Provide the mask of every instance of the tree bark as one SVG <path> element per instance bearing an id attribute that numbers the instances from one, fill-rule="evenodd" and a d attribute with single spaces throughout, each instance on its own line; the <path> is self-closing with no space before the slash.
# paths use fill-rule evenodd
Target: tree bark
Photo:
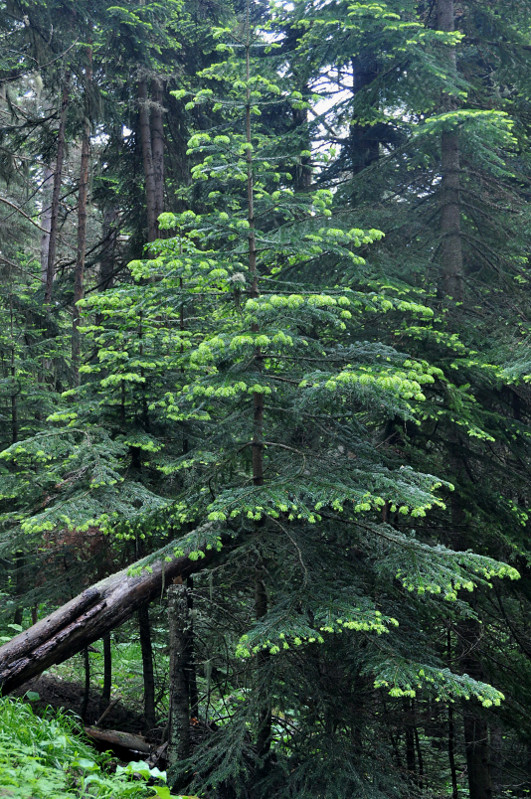
<path id="1" fill-rule="evenodd" d="M 118 217 L 118 212 L 115 206 L 106 206 L 103 211 L 103 220 L 102 231 L 104 243 L 101 254 L 100 263 L 100 288 L 102 291 L 111 288 L 113 284 L 115 265 L 115 254 L 118 231 L 117 225 Z"/>
<path id="2" fill-rule="evenodd" d="M 157 225 L 157 236 L 159 235 L 158 224 L 158 216 L 164 211 L 164 131 L 163 116 L 164 112 L 163 101 L 163 84 L 159 78 L 153 78 L 152 83 L 151 132 L 151 142 L 154 178 L 154 195 L 155 217 Z"/>
<path id="3" fill-rule="evenodd" d="M 217 550 L 208 550 L 203 558 L 191 562 L 187 556 L 172 557 L 169 548 L 164 548 L 153 555 L 145 557 L 131 566 L 96 583 L 39 622 L 0 647 L 0 693 L 7 694 L 33 677 L 41 673 L 51 665 L 63 662 L 130 618 L 141 605 L 161 595 L 165 586 L 175 577 L 180 575 L 183 579 L 209 565 L 218 555 Z"/>
<path id="4" fill-rule="evenodd" d="M 158 216 L 162 211 L 162 204 L 161 193 L 163 189 L 163 147 L 162 124 L 162 107 L 158 110 L 148 95 L 147 79 L 144 77 L 139 80 L 138 89 L 140 134 L 143 158 L 148 234 L 148 243 L 156 240 L 158 236 Z M 152 105 L 155 110 L 154 115 L 151 110 Z"/>
<path id="5" fill-rule="evenodd" d="M 103 636 L 104 673 L 102 695 L 102 701 L 105 707 L 108 707 L 111 700 L 112 680 L 112 655 L 111 638 L 110 631 Z"/>
<path id="6" fill-rule="evenodd" d="M 441 201 L 440 234 L 441 238 L 440 249 L 441 278 L 439 282 L 439 294 L 442 299 L 448 297 L 462 303 L 464 278 L 461 227 L 460 178 L 460 151 L 459 134 L 454 129 L 441 133 L 441 186 L 440 193 Z M 437 0 L 437 29 L 444 32 L 451 32 L 455 31 L 454 0 Z M 451 73 L 455 74 L 457 69 L 455 48 L 451 48 L 448 55 L 448 66 Z M 445 94 L 442 99 L 442 107 L 446 110 L 450 110 L 456 106 L 452 98 Z"/>
<path id="7" fill-rule="evenodd" d="M 463 711 L 463 726 L 470 799 L 492 799 L 493 795 L 491 770 L 490 765 L 490 750 L 488 732 L 488 725 L 478 704 L 474 699 L 465 704 Z M 481 636 L 481 628 L 479 622 L 475 619 L 469 619 L 459 622 L 458 629 L 461 654 L 459 661 L 464 672 L 475 679 L 485 680 L 486 676 L 477 652 Z"/>
<path id="8" fill-rule="evenodd" d="M 57 138 L 57 150 L 50 218 L 50 229 L 45 288 L 45 303 L 51 303 L 53 284 L 55 274 L 55 267 L 58 227 L 59 206 L 65 148 L 66 119 L 69 95 L 69 76 L 66 76 L 62 94 L 61 108 Z"/>
<path id="9" fill-rule="evenodd" d="M 40 255 L 42 283 L 46 285 L 48 264 L 49 247 L 51 224 L 51 212 L 53 188 L 53 183 L 55 171 L 55 167 L 49 166 L 45 166 L 42 187 L 42 211 L 40 220 L 40 224 L 43 231 L 41 235 L 41 248 Z"/>
<path id="10" fill-rule="evenodd" d="M 11 405 L 11 440 L 13 444 L 17 442 L 19 434 L 18 411 L 17 397 L 19 392 L 17 385 L 17 351 L 15 341 L 14 311 L 13 306 L 13 292 L 11 289 L 10 294 L 10 351 L 10 372 L 12 384 L 12 390 L 10 399 Z"/>
<path id="11" fill-rule="evenodd" d="M 447 130 L 441 134 L 441 171 L 440 260 L 441 270 L 438 288 L 439 299 L 451 298 L 457 302 L 464 302 L 464 266 L 461 225 L 460 174 L 460 151 L 459 136 L 456 130 Z M 488 728 L 477 708 L 470 702 L 463 707 L 463 721 L 470 799 L 492 799 L 492 790 L 489 756 Z M 456 629 L 459 639 L 458 661 L 463 671 L 476 679 L 484 679 L 483 669 L 477 653 L 480 637 L 480 623 L 474 619 L 459 621 Z M 464 499 L 456 492 L 451 500 L 453 549 L 464 550 L 470 547 L 468 523 L 463 507 Z M 450 437 L 449 458 L 458 487 L 466 482 L 465 464 L 458 433 L 452 430 Z M 454 0 L 437 0 L 437 28 L 447 33 L 455 30 Z M 448 70 L 455 75 L 457 70 L 456 48 L 450 48 L 448 58 Z M 446 93 L 442 98 L 442 109 L 449 110 L 455 107 L 455 101 Z"/>
<path id="12" fill-rule="evenodd" d="M 84 675 L 84 689 L 82 703 L 80 711 L 80 715 L 83 721 L 87 722 L 87 713 L 90 697 L 90 685 L 91 681 L 90 662 L 90 656 L 88 647 L 85 647 L 83 651 Z"/>
<path id="13" fill-rule="evenodd" d="M 187 589 L 183 584 L 173 584 L 168 592 L 169 641 L 170 647 L 170 701 L 168 757 L 168 784 L 176 791 L 186 786 L 186 776 L 182 768 L 182 762 L 190 756 L 190 715 L 188 673 L 190 626 L 191 621 L 188 604 Z"/>
<path id="14" fill-rule="evenodd" d="M 139 608 L 137 615 L 141 648 L 143 679 L 144 701 L 144 722 L 147 731 L 152 730 L 155 726 L 156 721 L 155 716 L 155 688 L 153 664 L 153 654 L 151 632 L 151 628 L 148 604 L 146 603 Z"/>
<path id="15" fill-rule="evenodd" d="M 23 618 L 23 602 L 22 598 L 25 590 L 25 560 L 24 551 L 18 550 L 15 555 L 15 595 L 18 603 L 16 607 L 14 616 L 13 623 L 21 626 Z"/>
<path id="16" fill-rule="evenodd" d="M 460 153 L 459 136 L 457 132 L 443 132 L 441 136 L 441 206 L 440 229 L 441 240 L 440 249 L 441 276 L 440 287 L 440 295 L 445 298 L 451 298 L 457 302 L 463 302 L 464 290 L 463 254 L 462 247 L 461 224 L 460 189 Z"/>
<path id="17" fill-rule="evenodd" d="M 358 174 L 378 159 L 380 151 L 380 140 L 378 134 L 378 126 L 372 125 L 360 125 L 354 119 L 350 125 L 347 147 L 351 168 L 354 175 Z M 352 91 L 355 96 L 378 78 L 376 59 L 366 56 L 352 58 L 353 81 Z"/>
<path id="18" fill-rule="evenodd" d="M 72 361 L 74 384 L 79 386 L 79 372 L 81 344 L 79 330 L 81 319 L 81 312 L 77 303 L 84 297 L 84 279 L 86 244 L 87 220 L 87 206 L 89 175 L 90 149 L 90 121 L 86 117 L 84 124 L 81 153 L 80 178 L 79 183 L 78 206 L 77 245 L 74 280 L 73 316 L 72 331 Z"/>

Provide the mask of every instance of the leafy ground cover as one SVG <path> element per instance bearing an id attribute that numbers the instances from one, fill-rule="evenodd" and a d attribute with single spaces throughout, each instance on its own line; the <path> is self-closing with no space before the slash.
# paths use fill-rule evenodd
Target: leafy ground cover
<path id="1" fill-rule="evenodd" d="M 15 797 L 19 799 L 73 799 L 79 797 L 86 799 L 145 799 L 156 796 L 167 799 L 172 795 L 163 783 L 165 774 L 155 769 L 150 770 L 146 763 L 131 763 L 125 766 L 116 765 L 108 756 L 98 754 L 81 738 L 76 720 L 67 714 L 58 712 L 50 713 L 43 717 L 38 716 L 27 702 L 0 697 L 0 797 Z M 147 785 L 149 777 L 159 785 Z"/>

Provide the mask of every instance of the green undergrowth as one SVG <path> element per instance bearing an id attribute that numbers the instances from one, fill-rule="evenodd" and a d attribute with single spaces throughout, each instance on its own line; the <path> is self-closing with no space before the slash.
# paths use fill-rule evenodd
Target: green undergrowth
<path id="1" fill-rule="evenodd" d="M 111 691 L 112 699 L 119 699 L 127 707 L 137 714 L 142 714 L 143 681 L 141 649 L 137 629 L 133 622 L 125 625 L 111 636 L 112 656 L 112 672 Z M 166 684 L 169 668 L 167 632 L 153 623 L 152 635 L 153 665 L 158 697 L 157 714 L 160 719 L 166 720 L 168 713 L 168 693 L 160 688 Z M 70 682 L 84 683 L 85 677 L 83 653 L 78 653 L 62 663 L 52 667 L 45 673 Z M 103 690 L 104 674 L 103 645 L 101 641 L 96 641 L 89 652 L 91 692 L 99 693 Z"/>
<path id="2" fill-rule="evenodd" d="M 76 720 L 65 713 L 51 712 L 43 717 L 36 715 L 30 705 L 23 701 L 0 697 L 0 797 L 12 797 L 16 799 L 123 799 L 146 799 L 157 796 L 161 799 L 169 799 L 172 795 L 167 787 L 163 784 L 165 775 L 157 770 L 150 770 L 146 763 L 132 763 L 127 766 L 119 766 L 106 755 L 97 754 L 90 746 L 82 740 Z M 151 776 L 159 785 L 148 785 L 146 781 Z"/>

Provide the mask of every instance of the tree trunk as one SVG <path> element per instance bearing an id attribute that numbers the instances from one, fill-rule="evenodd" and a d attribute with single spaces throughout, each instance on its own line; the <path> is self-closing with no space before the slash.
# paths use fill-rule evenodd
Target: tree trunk
<path id="1" fill-rule="evenodd" d="M 296 192 L 304 192 L 310 190 L 312 183 L 312 176 L 311 157 L 303 156 L 294 171 L 294 187 Z M 295 129 L 300 138 L 299 146 L 304 150 L 311 151 L 311 143 L 308 128 L 308 110 L 296 108 L 292 112 Z M 303 85 L 302 89 L 306 94 L 309 88 Z"/>
<path id="2" fill-rule="evenodd" d="M 441 239 L 440 248 L 441 277 L 440 286 L 440 295 L 444 298 L 451 298 L 457 302 L 462 302 L 464 283 L 462 242 L 461 233 L 460 182 L 460 154 L 459 137 L 457 132 L 443 132 L 441 136 L 441 207 L 440 230 Z"/>
<path id="3" fill-rule="evenodd" d="M 13 306 L 13 289 L 10 292 L 10 348 L 11 352 L 10 357 L 10 372 L 12 384 L 12 388 L 10 400 L 11 404 L 11 444 L 17 443 L 19 434 L 18 413 L 18 409 L 17 398 L 19 391 L 17 387 L 17 351 L 15 341 L 14 311 Z"/>
<path id="4" fill-rule="evenodd" d="M 451 297 L 455 302 L 464 302 L 464 266 L 461 225 L 460 176 L 460 145 L 457 131 L 448 130 L 441 134 L 441 171 L 440 260 L 441 270 L 438 290 L 440 299 Z M 492 799 L 492 786 L 489 759 L 488 729 L 478 710 L 471 701 L 463 706 L 463 721 L 470 799 Z M 458 660 L 463 671 L 476 679 L 485 679 L 477 652 L 480 636 L 480 625 L 478 621 L 471 619 L 460 621 L 457 626 L 459 642 Z M 467 517 L 463 509 L 464 499 L 456 491 L 451 500 L 453 534 L 453 548 L 461 551 L 470 547 Z M 449 452 L 449 460 L 459 487 L 466 482 L 466 470 L 459 435 L 452 431 Z M 445 32 L 455 31 L 454 0 L 437 0 L 437 28 Z M 450 48 L 448 59 L 448 67 L 450 72 L 455 74 L 457 69 L 455 48 Z M 442 106 L 446 111 L 455 108 L 455 101 L 447 95 L 443 95 Z"/>
<path id="5" fill-rule="evenodd" d="M 164 131 L 163 116 L 164 112 L 163 101 L 163 85 L 160 79 L 154 78 L 151 83 L 152 87 L 152 96 L 153 100 L 151 108 L 151 142 L 154 178 L 154 203 L 155 221 L 164 209 Z M 159 235 L 157 220 L 157 236 Z"/>
<path id="6" fill-rule="evenodd" d="M 150 101 L 148 97 L 147 80 L 144 76 L 138 84 L 140 136 L 142 147 L 145 189 L 147 215 L 148 237 L 149 242 L 154 241 L 158 235 L 157 212 L 157 197 L 152 134 L 150 116 Z"/>
<path id="7" fill-rule="evenodd" d="M 207 566 L 219 556 L 216 549 L 205 551 L 205 557 L 191 562 L 187 556 L 171 557 L 173 546 L 164 548 L 153 555 L 145 557 L 133 565 L 96 583 L 39 622 L 0 647 L 0 691 L 5 695 L 52 665 L 63 662 L 130 618 L 141 605 L 161 595 L 166 585 L 176 576 L 186 577 Z"/>
<path id="8" fill-rule="evenodd" d="M 15 595 L 18 603 L 16 607 L 13 622 L 15 625 L 22 625 L 24 607 L 22 598 L 25 590 L 25 562 L 24 551 L 18 550 L 15 555 Z"/>
<path id="9" fill-rule="evenodd" d="M 49 247 L 51 224 L 51 212 L 53 188 L 53 181 L 56 167 L 46 166 L 44 170 L 44 174 L 42 186 L 42 211 L 40 219 L 40 224 L 43 231 L 41 235 L 41 247 L 40 254 L 42 283 L 46 285 L 48 264 Z"/>
<path id="10" fill-rule="evenodd" d="M 85 118 L 82 143 L 78 203 L 77 247 L 74 281 L 72 340 L 72 361 L 74 385 L 79 385 L 80 341 L 79 327 L 81 319 L 80 307 L 76 304 L 84 297 L 84 278 L 86 243 L 87 217 L 87 206 L 89 175 L 90 147 L 90 121 Z"/>
<path id="11" fill-rule="evenodd" d="M 405 735 L 405 754 L 406 766 L 409 778 L 412 783 L 416 783 L 416 763 L 414 739 L 414 732 L 412 719 L 408 715 L 406 720 Z"/>
<path id="12" fill-rule="evenodd" d="M 350 125 L 347 147 L 351 169 L 355 176 L 378 159 L 380 152 L 379 126 L 373 125 L 359 125 L 354 119 Z M 353 81 L 352 91 L 354 96 L 371 84 L 378 76 L 377 60 L 366 55 L 352 59 Z"/>
<path id="13" fill-rule="evenodd" d="M 100 290 L 106 290 L 112 287 L 113 283 L 115 267 L 115 254 L 117 237 L 118 231 L 116 225 L 118 218 L 118 212 L 115 206 L 110 207 L 106 206 L 103 211 L 103 221 L 102 230 L 104 243 L 101 254 L 100 263 Z"/>
<path id="14" fill-rule="evenodd" d="M 88 647 L 85 647 L 83 651 L 84 675 L 84 689 L 82 703 L 80 711 L 80 715 L 83 721 L 87 722 L 87 713 L 90 697 L 90 685 L 91 681 L 90 666 L 90 656 Z"/>
<path id="15" fill-rule="evenodd" d="M 55 275 L 55 267 L 58 227 L 60 194 L 62 182 L 62 174 L 65 150 L 65 139 L 66 121 L 69 93 L 69 76 L 66 76 L 62 94 L 61 108 L 57 138 L 57 150 L 50 218 L 50 230 L 45 289 L 45 303 L 50 303 L 52 294 L 53 282 Z"/>
<path id="16" fill-rule="evenodd" d="M 110 633 L 106 633 L 103 637 L 104 672 L 103 680 L 102 701 L 105 707 L 108 707 L 111 700 L 112 680 L 112 656 L 111 637 Z"/>
<path id="17" fill-rule="evenodd" d="M 270 698 L 267 691 L 263 691 L 263 685 L 260 691 L 262 695 L 262 707 L 259 714 L 256 748 L 257 755 L 261 762 L 261 772 L 265 771 L 266 762 L 270 753 L 272 732 L 272 711 Z M 258 580 L 255 589 L 255 616 L 258 620 L 266 615 L 268 607 L 268 600 L 265 585 L 261 580 Z M 266 650 L 261 650 L 257 656 L 257 680 L 261 682 L 265 678 L 267 669 L 270 659 L 270 653 Z"/>
<path id="18" fill-rule="evenodd" d="M 461 226 L 460 183 L 460 154 L 459 133 L 451 130 L 441 133 L 441 184 L 440 193 L 441 201 L 440 234 L 441 238 L 440 249 L 441 278 L 439 282 L 439 295 L 443 298 L 449 297 L 458 302 L 463 301 L 463 286 L 464 280 Z M 437 0 L 437 29 L 446 32 L 453 32 L 455 28 L 453 0 Z M 451 48 L 448 55 L 450 72 L 456 74 L 456 48 Z M 451 110 L 456 104 L 447 94 L 442 97 L 442 105 L 445 110 Z"/>
<path id="19" fill-rule="evenodd" d="M 190 625 L 191 619 L 188 605 L 187 588 L 182 584 L 173 584 L 168 592 L 169 639 L 170 647 L 170 700 L 168 756 L 168 783 L 173 790 L 185 789 L 186 783 L 186 775 L 183 771 L 182 764 L 190 755 L 190 718 L 188 672 Z"/>
<path id="20" fill-rule="evenodd" d="M 189 691 L 190 713 L 191 718 L 199 718 L 199 696 L 194 648 L 193 601 L 193 579 L 191 575 L 187 581 L 187 593 L 189 622 L 188 627 L 187 658 L 186 671 Z"/>
<path id="21" fill-rule="evenodd" d="M 155 689 L 153 665 L 153 655 L 151 635 L 151 628 L 148 603 L 140 607 L 137 613 L 142 660 L 144 701 L 144 718 L 145 726 L 147 731 L 152 730 L 155 726 L 156 721 L 155 716 Z"/>
<path id="22" fill-rule="evenodd" d="M 463 724 L 467 767 L 470 799 L 492 799 L 492 781 L 490 767 L 490 749 L 488 735 L 488 725 L 478 704 L 474 699 L 464 704 L 463 713 Z M 486 676 L 476 650 L 479 644 L 481 636 L 481 630 L 480 623 L 475 619 L 468 619 L 460 622 L 458 626 L 458 631 L 461 651 L 460 664 L 464 672 L 475 679 L 484 681 Z"/>

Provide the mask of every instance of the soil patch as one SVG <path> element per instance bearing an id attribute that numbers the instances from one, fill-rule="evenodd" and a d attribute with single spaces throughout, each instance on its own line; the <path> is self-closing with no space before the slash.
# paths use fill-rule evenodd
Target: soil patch
<path id="1" fill-rule="evenodd" d="M 57 709 L 62 708 L 70 711 L 79 716 L 83 699 L 84 690 L 82 684 L 64 680 L 59 677 L 51 675 L 41 675 L 29 681 L 13 692 L 14 696 L 23 697 L 28 691 L 35 692 L 39 695 L 39 700 L 32 700 L 32 706 L 39 712 L 43 712 L 48 706 Z M 138 734 L 142 733 L 145 727 L 143 717 L 130 708 L 125 706 L 121 701 L 116 701 L 102 720 L 99 726 L 106 729 L 115 729 Z M 91 691 L 86 716 L 83 722 L 87 725 L 94 725 L 106 710 L 106 705 L 96 691 Z"/>

